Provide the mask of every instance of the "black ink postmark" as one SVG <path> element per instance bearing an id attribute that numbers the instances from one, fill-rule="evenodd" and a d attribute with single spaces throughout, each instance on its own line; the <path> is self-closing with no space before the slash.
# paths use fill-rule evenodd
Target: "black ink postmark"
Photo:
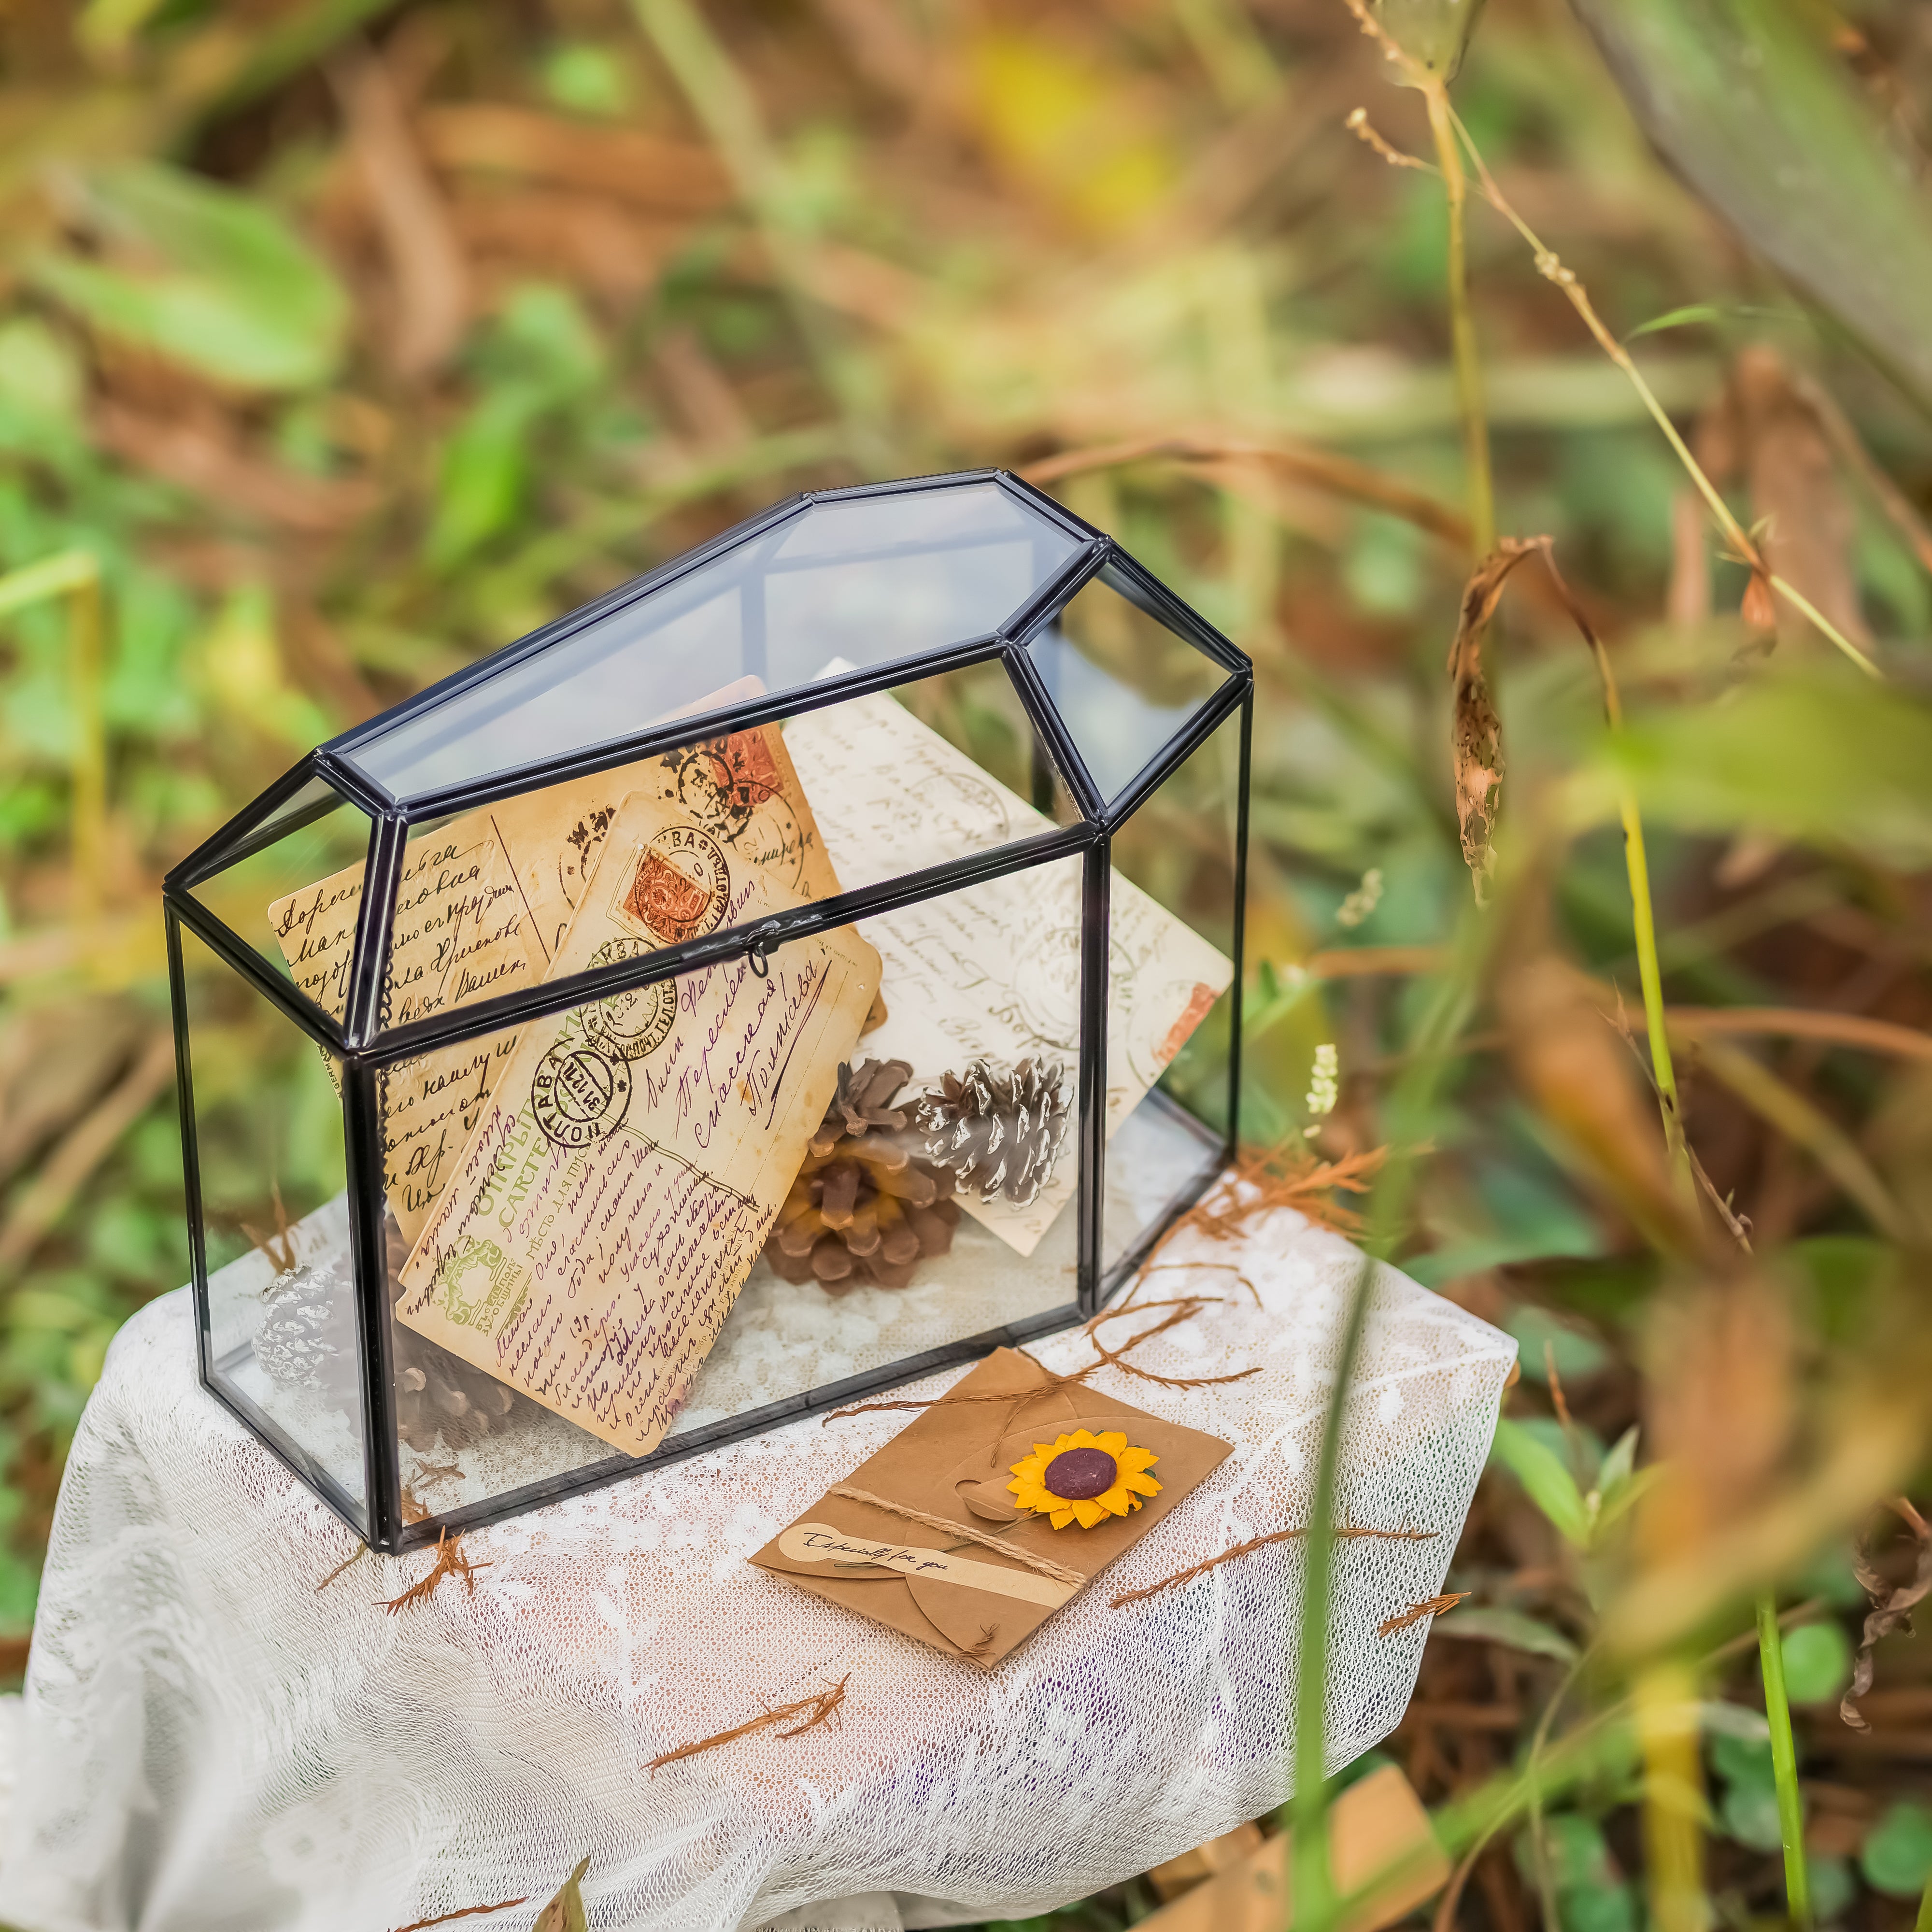
<path id="1" fill-rule="evenodd" d="M 625 990 L 584 1010 L 582 1018 L 584 1031 L 590 1043 L 607 1054 L 627 1063 L 642 1059 L 659 1048 L 668 1036 L 676 1017 L 676 996 L 674 982 L 663 980 Z M 592 969 L 648 954 L 656 950 L 647 940 L 621 936 L 603 943 L 592 954 L 588 964 Z"/>
<path id="2" fill-rule="evenodd" d="M 630 1098 L 633 1079 L 626 1060 L 567 1038 L 544 1054 L 532 1081 L 532 1106 L 538 1127 L 554 1145 L 574 1150 L 584 1148 L 614 1132 L 622 1121 Z"/>

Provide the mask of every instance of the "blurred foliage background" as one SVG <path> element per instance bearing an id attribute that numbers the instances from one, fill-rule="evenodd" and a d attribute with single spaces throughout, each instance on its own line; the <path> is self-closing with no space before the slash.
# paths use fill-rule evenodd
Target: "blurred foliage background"
<path id="1" fill-rule="evenodd" d="M 1590 337 L 1559 275 L 1472 188 L 1467 220 L 1468 316 L 1504 534 L 1552 537 L 1571 590 L 1604 640 L 1628 714 L 1612 734 L 1590 652 L 1539 560 L 1521 566 L 1485 649 L 1505 772 L 1480 908 L 1457 816 L 1446 651 L 1485 532 L 1454 364 L 1444 183 L 1350 131 L 1352 109 L 1399 154 L 1434 163 L 1427 92 L 1400 78 L 1342 0 L 20 0 L 0 10 L 0 1666 L 18 1676 L 64 1454 L 117 1326 L 188 1274 L 158 892 L 160 874 L 314 742 L 797 488 L 988 464 L 1028 472 L 1120 538 L 1252 652 L 1258 668 L 1247 1117 L 1251 1139 L 1336 1160 L 1383 1149 L 1368 1236 L 1519 1339 L 1524 1373 L 1392 1750 L 1428 1801 L 1550 1754 L 1571 1767 L 1486 1840 L 1468 1832 L 1444 1923 L 1622 1932 L 1643 1917 L 1737 1925 L 1784 1912 L 1777 1780 L 1750 1639 L 1754 1594 L 1790 1626 L 1784 1642 L 1816 1916 L 1902 1925 L 1932 1870 L 1932 1661 L 1911 1648 L 1903 1611 L 1932 1581 L 1923 1490 L 1932 1363 L 1932 14 L 1910 0 L 1490 0 L 1447 97 L 1520 218 L 1588 290 L 1612 346 L 1640 370 L 1742 532 L 1724 537 L 1642 394 Z M 1694 1199 L 1673 1170 L 1651 1084 L 1620 807 L 1640 812 L 1683 1129 L 1702 1175 Z M 1441 76 L 1454 69 L 1469 0 L 1386 0 L 1379 21 Z M 315 1188 L 336 1186 L 293 1066 L 237 1025 L 225 1076 L 284 1084 Z M 1839 1716 L 1862 1615 L 1887 1605 L 1864 1730 Z M 1659 1682 L 1688 1684 L 1701 1714 L 1686 1745 L 1646 1732 Z M 1138 1885 L 1060 1916 L 1102 1928 L 1142 1916 Z"/>

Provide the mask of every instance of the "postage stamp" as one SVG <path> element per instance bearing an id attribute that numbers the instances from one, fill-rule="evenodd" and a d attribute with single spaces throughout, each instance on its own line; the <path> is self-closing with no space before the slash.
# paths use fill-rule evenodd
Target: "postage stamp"
<path id="1" fill-rule="evenodd" d="M 754 729 L 695 745 L 666 758 L 674 771 L 678 800 L 712 834 L 728 843 L 735 842 L 751 822 L 758 809 L 782 796 L 784 781 L 764 730 Z"/>
<path id="2" fill-rule="evenodd" d="M 676 826 L 660 832 L 646 845 L 622 902 L 622 910 L 664 944 L 675 944 L 712 931 L 724 918 L 730 892 L 730 871 L 722 850 L 710 836 L 695 826 Z"/>

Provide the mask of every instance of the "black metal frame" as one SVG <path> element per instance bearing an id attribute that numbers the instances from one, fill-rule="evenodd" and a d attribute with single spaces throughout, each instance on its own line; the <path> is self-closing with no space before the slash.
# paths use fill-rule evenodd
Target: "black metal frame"
<path id="1" fill-rule="evenodd" d="M 1238 713 L 1239 743 L 1226 1132 L 1219 1136 L 1180 1108 L 1172 1109 L 1220 1159 L 1232 1152 L 1238 1124 L 1253 670 L 1246 657 L 1106 536 L 1007 472 L 984 470 L 802 494 L 481 661 L 308 754 L 255 802 L 169 873 L 163 884 L 202 1382 L 375 1548 L 392 1552 L 631 1475 L 1070 1326 L 1096 1315 L 1214 1178 L 1213 1162 L 1102 1275 L 1108 908 L 1112 835 L 1194 752 Z M 614 1456 L 410 1526 L 402 1521 L 381 1208 L 382 1154 L 377 1078 L 386 1066 L 454 1040 L 486 1035 L 537 1018 L 1003 875 L 1078 854 L 1083 872 L 1078 1109 L 1077 1298 L 1074 1302 L 668 1439 L 646 1458 Z M 392 1027 L 381 1024 L 389 936 L 410 832 L 428 822 L 719 736 L 994 659 L 1000 662 L 1046 754 L 1083 816 L 1080 822 L 614 964 Z M 824 503 L 992 482 L 1080 546 L 994 633 L 634 732 L 589 749 L 561 753 L 460 785 L 399 797 L 370 778 L 355 754 L 387 731 L 676 582 L 695 568 Z M 366 1515 L 286 1433 L 221 1378 L 212 1353 L 208 1278 L 196 1143 L 182 927 L 185 927 L 335 1060 L 340 1072 L 361 1358 Z M 1114 800 L 1102 798 L 1026 646 L 1103 568 L 1124 594 L 1226 672 L 1221 685 Z M 345 1012 L 340 1022 L 295 986 L 194 894 L 194 888 L 341 804 L 357 807 L 373 820 Z M 297 803 L 316 780 L 334 796 Z"/>

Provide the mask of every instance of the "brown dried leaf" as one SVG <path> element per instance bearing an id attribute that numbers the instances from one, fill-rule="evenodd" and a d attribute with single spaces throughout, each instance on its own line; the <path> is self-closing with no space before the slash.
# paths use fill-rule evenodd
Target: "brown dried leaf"
<path id="1" fill-rule="evenodd" d="M 416 133 L 430 160 L 438 168 L 528 178 L 613 196 L 648 209 L 686 215 L 711 213 L 729 199 L 729 186 L 720 164 L 708 149 L 622 128 L 596 128 L 509 105 L 477 103 L 431 107 L 417 117 Z"/>
<path id="2" fill-rule="evenodd" d="M 1761 544 L 1773 571 L 1803 593 L 1845 636 L 1861 644 L 1870 641 L 1860 606 L 1852 554 L 1856 527 L 1853 510 L 1840 484 L 1836 455 L 1823 424 L 1774 349 L 1755 344 L 1740 352 L 1732 374 L 1732 388 L 1754 515 L 1765 526 Z M 1744 615 L 1755 628 L 1777 628 L 1786 644 L 1796 642 L 1810 628 L 1809 620 L 1794 608 L 1774 598 L 1768 584 L 1754 575 L 1745 595 Z"/>
<path id="3" fill-rule="evenodd" d="M 445 364 L 462 339 L 470 309 L 467 263 L 441 194 L 425 166 L 411 135 L 398 91 L 382 59 L 366 55 L 333 68 L 331 74 L 349 123 L 350 138 L 365 196 L 382 244 L 394 293 L 395 310 L 385 344 L 391 364 L 405 378 L 422 377 Z"/>
<path id="4" fill-rule="evenodd" d="M 1629 1054 L 1600 1016 L 1592 982 L 1551 952 L 1533 932 L 1507 954 L 1495 987 L 1495 1006 L 1504 1025 L 1509 1056 L 1518 1081 L 1536 1109 L 1557 1130 L 1570 1165 L 1615 1204 L 1653 1245 L 1666 1251 L 1694 1251 L 1701 1243 L 1701 1225 L 1671 1180 L 1654 1107 Z"/>
<path id="5" fill-rule="evenodd" d="M 1538 548 L 1537 542 L 1505 538 L 1479 566 L 1465 586 L 1456 633 L 1447 661 L 1453 686 L 1452 748 L 1456 808 L 1464 859 L 1470 870 L 1478 904 L 1485 903 L 1492 861 L 1491 844 L 1498 808 L 1504 766 L 1499 718 L 1490 699 L 1481 663 L 1481 646 L 1508 578 L 1523 559 Z"/>
<path id="6" fill-rule="evenodd" d="M 1688 1293 L 1659 1303 L 1646 1339 L 1651 1381 L 1648 1436 L 1655 1456 L 1670 1473 L 1646 1500 L 1643 1529 L 1649 1554 L 1658 1561 L 1694 1556 L 1718 1528 L 1743 1520 L 1772 1494 L 1791 1438 L 1793 1414 L 1793 1344 L 1788 1310 L 1774 1284 L 1767 1279 L 1742 1275 L 1702 1282 Z"/>
<path id="7" fill-rule="evenodd" d="M 1868 1731 L 1870 1727 L 1858 1707 L 1858 1701 L 1871 1688 L 1876 1646 L 1881 1639 L 1901 1628 L 1910 1632 L 1912 1610 L 1932 1592 L 1932 1528 L 1909 1502 L 1901 1498 L 1892 1506 L 1904 1520 L 1917 1546 L 1913 1574 L 1905 1582 L 1892 1584 L 1876 1564 L 1870 1538 L 1861 1537 L 1855 1549 L 1854 1569 L 1858 1580 L 1873 1601 L 1873 1607 L 1865 1618 L 1850 1682 L 1841 1700 L 1840 1712 L 1844 1723 L 1858 1731 Z"/>
<path id="8" fill-rule="evenodd" d="M 374 507 L 378 492 L 366 478 L 308 476 L 252 456 L 242 448 L 226 418 L 212 410 L 176 418 L 155 416 L 103 399 L 92 412 L 89 424 L 94 441 L 117 456 L 252 520 L 263 520 L 302 532 L 325 534 L 340 531 Z"/>

